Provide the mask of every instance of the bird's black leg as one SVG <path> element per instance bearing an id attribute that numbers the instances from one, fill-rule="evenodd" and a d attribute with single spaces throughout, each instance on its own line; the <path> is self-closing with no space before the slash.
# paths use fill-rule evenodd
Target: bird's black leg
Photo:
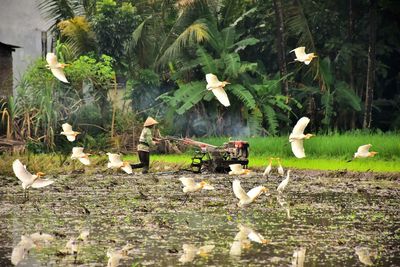
<path id="1" fill-rule="evenodd" d="M 189 194 L 186 194 L 186 196 L 182 203 L 180 204 L 182 205 L 186 204 L 187 201 L 189 197 Z"/>

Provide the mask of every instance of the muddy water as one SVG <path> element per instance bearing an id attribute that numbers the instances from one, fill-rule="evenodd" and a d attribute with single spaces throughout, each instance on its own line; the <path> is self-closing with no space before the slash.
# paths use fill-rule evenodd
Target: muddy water
<path id="1" fill-rule="evenodd" d="M 304 266 L 400 266 L 400 186 L 398 177 L 362 177 L 343 174 L 333 177 L 294 171 L 292 179 L 282 196 L 278 196 L 275 189 L 281 178 L 274 176 L 267 181 L 257 174 L 240 178 L 243 187 L 247 190 L 262 183 L 271 190 L 268 195 L 263 195 L 248 207 L 240 209 L 230 187 L 234 177 L 226 175 L 161 174 L 131 176 L 111 172 L 89 176 L 79 175 L 54 176 L 56 182 L 46 189 L 31 189 L 29 202 L 23 203 L 22 190 L 14 177 L 0 177 L 0 266 L 11 266 L 11 253 L 23 234 L 28 235 L 40 231 L 54 235 L 56 239 L 48 244 L 43 244 L 31 250 L 18 266 L 105 266 L 108 259 L 106 255 L 109 249 L 120 249 L 128 243 L 134 245 L 128 256 L 120 261 L 120 266 L 175 266 L 183 264 L 183 245 L 192 245 L 196 248 L 207 245 L 215 246 L 208 254 L 198 253 L 186 258 L 185 265 L 208 266 L 302 266 L 301 260 L 295 265 L 294 252 L 300 248 L 305 248 Z M 232 256 L 229 251 L 239 230 L 238 225 L 249 227 L 268 240 L 267 244 L 252 242 L 242 247 L 240 255 Z M 184 198 L 178 178 L 184 175 L 208 180 L 217 190 L 194 193 L 183 205 Z M 78 255 L 66 255 L 60 252 L 70 238 L 76 238 L 82 229 L 90 229 L 90 234 L 87 241 L 78 241 Z"/>

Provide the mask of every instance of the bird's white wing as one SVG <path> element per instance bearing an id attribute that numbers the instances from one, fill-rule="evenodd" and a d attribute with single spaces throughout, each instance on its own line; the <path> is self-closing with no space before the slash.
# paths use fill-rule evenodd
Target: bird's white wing
<path id="1" fill-rule="evenodd" d="M 133 172 L 132 168 L 130 164 L 126 164 L 122 167 L 120 168 L 128 174 L 132 174 Z"/>
<path id="2" fill-rule="evenodd" d="M 75 135 L 66 135 L 68 141 L 72 142 L 75 141 L 76 137 Z"/>
<path id="3" fill-rule="evenodd" d="M 361 154 L 365 154 L 369 152 L 370 147 L 372 146 L 371 144 L 367 144 L 367 145 L 358 146 L 360 147 L 358 148 L 357 153 Z"/>
<path id="4" fill-rule="evenodd" d="M 215 245 L 206 245 L 201 247 L 200 247 L 197 252 L 197 254 L 201 255 L 202 256 L 206 255 L 206 254 L 211 252 L 215 247 Z"/>
<path id="5" fill-rule="evenodd" d="M 44 233 L 38 232 L 37 233 L 31 234 L 30 237 L 33 241 L 34 242 L 46 242 L 53 241 L 54 239 L 54 237 L 52 235 Z"/>
<path id="6" fill-rule="evenodd" d="M 306 127 L 310 121 L 310 119 L 306 117 L 302 117 L 302 118 L 298 120 L 298 121 L 294 127 L 292 133 L 292 134 L 296 136 L 301 135 L 303 134 Z"/>
<path id="7" fill-rule="evenodd" d="M 90 159 L 87 157 L 80 157 L 79 160 L 82 164 L 86 165 L 90 165 Z"/>
<path id="8" fill-rule="evenodd" d="M 31 186 L 33 188 L 41 188 L 49 185 L 55 182 L 53 180 L 43 179 L 37 178 Z"/>
<path id="9" fill-rule="evenodd" d="M 65 83 L 69 83 L 65 76 L 64 72 L 62 68 L 51 68 L 51 71 L 54 76 L 61 81 Z"/>
<path id="10" fill-rule="evenodd" d="M 271 165 L 268 165 L 265 170 L 263 174 L 263 176 L 268 176 L 271 171 L 272 167 Z"/>
<path id="11" fill-rule="evenodd" d="M 230 250 L 229 254 L 232 256 L 240 256 L 242 252 L 242 241 L 240 240 L 235 240 L 232 244 L 230 248 Z"/>
<path id="12" fill-rule="evenodd" d="M 58 63 L 56 55 L 53 53 L 47 53 L 46 58 L 47 63 L 51 66 L 49 67 L 57 65 Z"/>
<path id="13" fill-rule="evenodd" d="M 190 178 L 183 177 L 179 178 L 179 179 L 185 187 L 194 187 L 196 184 L 194 180 L 195 179 Z"/>
<path id="14" fill-rule="evenodd" d="M 233 191 L 236 197 L 240 200 L 244 200 L 249 198 L 249 197 L 243 189 L 240 184 L 240 181 L 238 180 L 234 180 L 233 183 Z"/>
<path id="15" fill-rule="evenodd" d="M 119 154 L 109 153 L 107 153 L 108 157 L 110 162 L 114 165 L 122 164 L 123 163 L 121 159 Z"/>
<path id="16" fill-rule="evenodd" d="M 72 154 L 77 155 L 83 154 L 83 149 L 85 148 L 81 147 L 73 147 L 72 152 Z"/>
<path id="17" fill-rule="evenodd" d="M 72 126 L 70 124 L 66 123 L 62 124 L 63 133 L 64 132 L 72 132 Z"/>
<path id="18" fill-rule="evenodd" d="M 305 47 L 299 47 L 291 51 L 294 51 L 297 59 L 300 60 L 303 58 L 304 58 L 305 54 Z"/>
<path id="19" fill-rule="evenodd" d="M 303 158 L 305 157 L 305 153 L 303 144 L 303 140 L 296 140 L 298 139 L 291 141 L 291 146 L 293 154 L 298 158 Z"/>
<path id="20" fill-rule="evenodd" d="M 208 84 L 207 86 L 211 86 L 212 87 L 217 86 L 221 83 L 218 79 L 216 75 L 209 73 L 210 74 L 206 74 L 206 80 Z"/>
<path id="21" fill-rule="evenodd" d="M 26 236 L 21 236 L 21 241 L 14 247 L 12 252 L 11 259 L 12 264 L 17 265 L 21 260 L 25 258 L 26 254 L 28 253 L 31 248 L 35 247 L 35 246 L 31 238 Z"/>
<path id="22" fill-rule="evenodd" d="M 222 87 L 216 87 L 212 88 L 212 91 L 216 97 L 220 102 L 220 103 L 226 107 L 230 106 L 230 102 L 228 97 L 225 91 Z"/>
<path id="23" fill-rule="evenodd" d="M 19 159 L 18 159 L 14 161 L 12 166 L 13 168 L 13 170 L 16 176 L 21 182 L 25 183 L 29 183 L 32 179 L 32 174 L 27 171 L 25 166 L 21 163 Z"/>
<path id="24" fill-rule="evenodd" d="M 182 255 L 179 260 L 179 262 L 184 263 L 191 262 L 193 261 L 195 257 L 197 252 L 197 248 L 193 245 L 189 244 L 184 244 L 182 247 L 184 251 Z"/>
<path id="25" fill-rule="evenodd" d="M 247 196 L 252 199 L 253 199 L 259 196 L 265 188 L 264 186 L 258 186 L 254 188 L 253 188 L 247 192 Z"/>
<path id="26" fill-rule="evenodd" d="M 265 240 L 261 234 L 257 233 L 254 231 L 250 231 L 249 235 L 248 233 L 248 238 L 252 241 L 259 243 L 265 243 Z"/>
<path id="27" fill-rule="evenodd" d="M 204 185 L 202 189 L 207 190 L 214 190 L 215 189 L 214 186 L 210 185 L 211 184 L 207 184 L 205 185 Z"/>

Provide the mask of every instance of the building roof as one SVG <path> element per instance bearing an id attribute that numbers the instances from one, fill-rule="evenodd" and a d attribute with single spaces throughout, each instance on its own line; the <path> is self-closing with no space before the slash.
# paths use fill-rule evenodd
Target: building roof
<path id="1" fill-rule="evenodd" d="M 15 48 L 22 48 L 20 46 L 12 45 L 1 42 L 0 41 L 0 46 L 3 46 L 8 47 L 13 51 L 15 51 Z"/>

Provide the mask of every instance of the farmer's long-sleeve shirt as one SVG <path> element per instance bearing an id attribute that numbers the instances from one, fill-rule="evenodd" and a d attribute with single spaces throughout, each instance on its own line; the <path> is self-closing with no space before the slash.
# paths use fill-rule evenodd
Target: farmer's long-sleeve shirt
<path id="1" fill-rule="evenodd" d="M 150 146 L 152 146 L 155 144 L 152 139 L 152 133 L 150 128 L 146 127 L 144 127 L 142 131 L 139 139 L 139 143 L 136 150 L 141 151 L 149 152 L 150 148 Z"/>

